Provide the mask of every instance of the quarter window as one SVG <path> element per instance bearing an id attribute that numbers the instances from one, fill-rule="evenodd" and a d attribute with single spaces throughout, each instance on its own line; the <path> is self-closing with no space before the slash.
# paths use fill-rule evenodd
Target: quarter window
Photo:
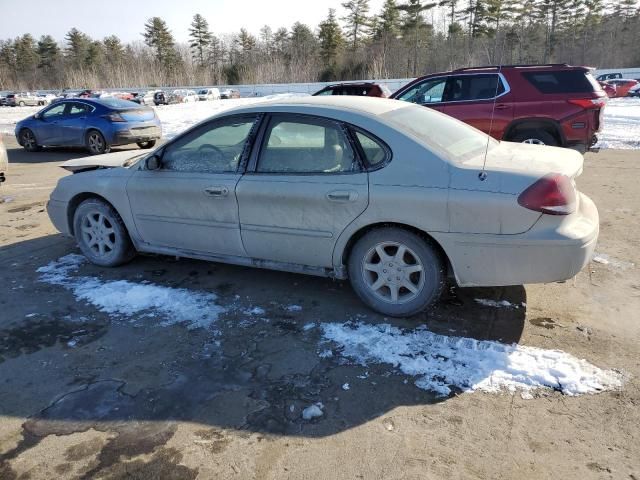
<path id="1" fill-rule="evenodd" d="M 258 164 L 258 172 L 267 173 L 337 173 L 354 171 L 357 167 L 355 154 L 340 125 L 333 122 L 319 119 L 304 119 L 288 120 L 273 118 L 268 128 Z"/>
<path id="2" fill-rule="evenodd" d="M 386 150 L 380 143 L 369 136 L 359 131 L 356 131 L 356 136 L 364 153 L 365 158 L 369 166 L 376 166 L 385 160 L 387 156 Z"/>
<path id="3" fill-rule="evenodd" d="M 248 138 L 255 121 L 255 117 L 227 119 L 222 121 L 204 125 L 186 134 L 171 144 L 165 149 L 162 159 L 162 170 L 182 172 L 201 173 L 229 173 L 236 172 Z"/>

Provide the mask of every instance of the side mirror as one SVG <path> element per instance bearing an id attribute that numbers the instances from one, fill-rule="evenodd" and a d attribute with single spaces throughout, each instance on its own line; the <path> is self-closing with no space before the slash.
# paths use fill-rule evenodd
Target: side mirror
<path id="1" fill-rule="evenodd" d="M 157 155 L 153 155 L 145 159 L 145 166 L 146 170 L 151 170 L 151 171 L 160 169 L 161 165 L 161 163 L 160 159 Z"/>
<path id="2" fill-rule="evenodd" d="M 43 119 L 42 118 L 42 117 L 40 113 L 37 113 L 33 115 L 33 118 L 37 120 Z"/>

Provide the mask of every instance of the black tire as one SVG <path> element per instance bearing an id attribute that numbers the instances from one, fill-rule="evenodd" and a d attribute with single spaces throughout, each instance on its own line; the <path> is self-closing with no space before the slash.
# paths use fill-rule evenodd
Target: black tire
<path id="1" fill-rule="evenodd" d="M 156 143 L 156 140 L 149 140 L 151 141 L 141 142 L 137 142 L 138 147 L 139 147 L 142 149 L 149 149 L 154 147 Z"/>
<path id="2" fill-rule="evenodd" d="M 430 241 L 404 229 L 393 227 L 386 227 L 370 231 L 357 241 L 350 254 L 348 262 L 348 270 L 351 284 L 356 293 L 367 306 L 382 314 L 395 317 L 405 317 L 414 315 L 426 309 L 440 297 L 446 281 L 446 274 L 443 261 L 439 251 Z M 385 254 L 395 255 L 401 255 L 401 258 L 387 258 L 388 264 L 383 262 L 381 256 L 377 252 L 380 246 Z M 390 280 L 391 286 L 384 285 L 374 290 L 376 282 Z M 380 267 L 376 272 L 364 267 L 366 265 Z M 406 248 L 406 254 L 399 254 L 401 244 Z M 403 285 L 412 284 L 415 293 Z M 396 289 L 396 301 L 393 301 L 393 289 Z M 422 270 L 409 272 L 409 270 L 415 270 L 420 265 Z M 388 298 L 383 298 L 388 290 Z M 379 261 L 375 262 L 376 256 Z"/>
<path id="3" fill-rule="evenodd" d="M 24 101 L 20 101 L 19 104 L 20 107 L 24 107 L 25 106 L 25 102 Z"/>
<path id="4" fill-rule="evenodd" d="M 27 152 L 36 152 L 41 150 L 41 146 L 37 144 L 37 141 L 35 135 L 31 130 L 27 128 L 23 128 L 20 132 L 19 142 Z"/>
<path id="5" fill-rule="evenodd" d="M 99 199 L 89 199 L 84 201 L 79 205 L 74 213 L 73 223 L 74 227 L 74 235 L 80 249 L 90 262 L 97 265 L 107 267 L 113 267 L 121 265 L 131 260 L 136 254 L 135 250 L 123 221 L 119 215 L 110 205 Z"/>
<path id="6" fill-rule="evenodd" d="M 102 133 L 97 130 L 89 130 L 86 135 L 86 145 L 87 149 L 91 155 L 96 155 L 108 153 L 110 151 L 111 147 L 106 141 Z"/>
<path id="7" fill-rule="evenodd" d="M 556 138 L 552 134 L 545 130 L 537 129 L 539 130 L 525 130 L 513 136 L 513 137 L 510 141 L 518 143 L 525 143 L 542 145 L 551 146 L 558 146 L 559 144 Z"/>

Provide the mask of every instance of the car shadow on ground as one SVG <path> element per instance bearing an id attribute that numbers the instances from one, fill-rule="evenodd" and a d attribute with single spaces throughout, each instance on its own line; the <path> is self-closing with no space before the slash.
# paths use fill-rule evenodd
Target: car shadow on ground
<path id="1" fill-rule="evenodd" d="M 443 337 L 518 343 L 524 326 L 526 297 L 524 287 L 449 289 L 434 309 L 409 319 L 387 319 L 365 308 L 345 281 L 166 257 L 140 256 L 127 265 L 112 270 L 83 263 L 74 275 L 86 284 L 125 280 L 137 285 L 159 285 L 194 292 L 214 292 L 224 312 L 206 328 L 190 328 L 175 318 L 166 318 L 151 310 L 129 315 L 110 315 L 77 297 L 62 285 L 42 282 L 36 269 L 68 253 L 78 253 L 73 241 L 56 234 L 0 248 L 0 268 L 5 272 L 7 287 L 0 291 L 0 379 L 0 415 L 27 419 L 23 425 L 23 438 L 15 448 L 0 456 L 0 461 L 14 458 L 50 434 L 63 435 L 92 428 L 116 432 L 109 449 L 137 452 L 135 445 L 165 443 L 174 433 L 177 421 L 196 422 L 212 428 L 309 437 L 332 435 L 384 415 L 400 405 L 429 405 L 449 399 L 416 387 L 413 376 L 401 374 L 393 365 L 373 362 L 363 366 L 342 355 L 339 346 L 323 338 L 323 327 L 329 324 L 386 324 L 412 332 L 422 325 Z M 303 419 L 303 409 L 321 401 L 322 417 Z M 508 301 L 515 308 L 496 308 L 483 305 L 476 300 Z"/>
<path id="2" fill-rule="evenodd" d="M 90 156 L 89 152 L 85 148 L 79 147 L 44 147 L 41 151 L 35 152 L 29 152 L 18 146 L 7 146 L 8 159 L 10 164 L 31 164 L 57 162 L 61 163 L 65 161 Z M 111 153 L 127 150 L 138 149 L 137 145 L 126 145 L 111 148 Z M 145 150 L 141 150 L 143 153 Z"/>

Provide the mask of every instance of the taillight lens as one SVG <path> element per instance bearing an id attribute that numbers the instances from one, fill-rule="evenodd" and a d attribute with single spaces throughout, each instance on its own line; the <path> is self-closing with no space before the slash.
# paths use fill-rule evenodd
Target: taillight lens
<path id="1" fill-rule="evenodd" d="M 103 117 L 113 122 L 126 122 L 126 120 L 118 113 L 113 113 L 103 115 Z"/>
<path id="2" fill-rule="evenodd" d="M 553 215 L 568 215 L 574 212 L 576 208 L 576 193 L 575 188 L 571 179 L 565 175 L 559 174 L 550 174 L 540 179 L 523 191 L 518 198 L 518 204 L 525 208 L 546 214 Z"/>
<path id="3" fill-rule="evenodd" d="M 568 103 L 576 105 L 586 109 L 592 109 L 604 107 L 606 103 L 606 98 L 602 98 L 590 99 L 572 99 L 568 100 L 567 99 Z"/>

